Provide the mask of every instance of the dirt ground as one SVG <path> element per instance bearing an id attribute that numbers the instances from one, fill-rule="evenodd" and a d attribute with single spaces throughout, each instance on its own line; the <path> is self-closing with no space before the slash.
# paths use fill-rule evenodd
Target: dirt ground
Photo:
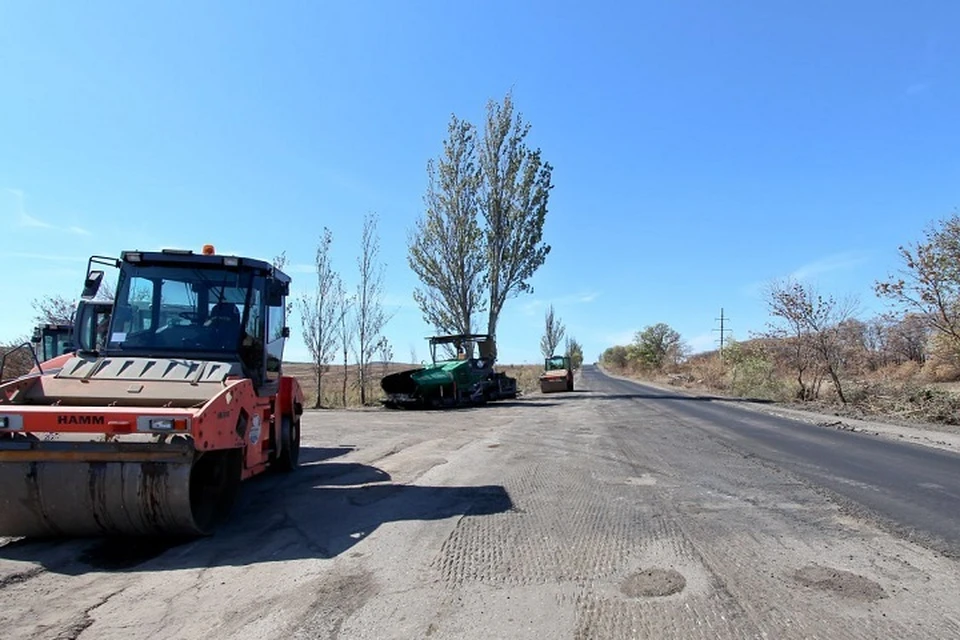
<path id="1" fill-rule="evenodd" d="M 814 487 L 674 423 L 653 404 L 641 406 L 581 383 L 578 391 L 449 412 L 407 412 L 378 409 L 308 412 L 304 417 L 302 467 L 290 475 L 266 477 L 247 482 L 230 523 L 214 536 L 192 541 L 119 540 L 3 541 L 0 547 L 0 627 L 3 638 L 97 639 L 434 638 L 935 638 L 960 637 L 960 566 L 956 561 L 885 532 L 868 521 L 850 516 Z"/>

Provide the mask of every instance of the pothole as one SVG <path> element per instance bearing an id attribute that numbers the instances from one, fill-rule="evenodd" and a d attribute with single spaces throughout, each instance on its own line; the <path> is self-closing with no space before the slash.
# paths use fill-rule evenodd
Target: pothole
<path id="1" fill-rule="evenodd" d="M 847 571 L 816 565 L 810 565 L 797 570 L 793 576 L 796 581 L 805 586 L 831 592 L 849 598 L 866 601 L 872 601 L 880 599 L 887 595 L 879 584 L 867 578 Z"/>
<path id="2" fill-rule="evenodd" d="M 620 589 L 623 594 L 631 598 L 648 597 L 661 597 L 679 593 L 686 587 L 686 581 L 684 576 L 675 570 L 671 569 L 650 568 L 631 574 L 620 584 Z"/>

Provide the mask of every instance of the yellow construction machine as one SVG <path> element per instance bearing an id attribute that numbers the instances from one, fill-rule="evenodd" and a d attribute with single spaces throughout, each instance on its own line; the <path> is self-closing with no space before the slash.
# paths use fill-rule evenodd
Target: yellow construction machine
<path id="1" fill-rule="evenodd" d="M 555 355 L 545 360 L 544 369 L 544 373 L 540 375 L 539 381 L 542 393 L 546 393 L 570 391 L 574 391 L 574 371 L 570 357 Z"/>

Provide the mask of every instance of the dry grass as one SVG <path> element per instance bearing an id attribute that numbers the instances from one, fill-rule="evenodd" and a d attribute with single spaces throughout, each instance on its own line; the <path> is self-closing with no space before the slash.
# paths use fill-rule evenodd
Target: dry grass
<path id="1" fill-rule="evenodd" d="M 349 365 L 346 369 L 347 386 L 346 391 L 346 405 L 343 401 L 343 384 L 345 375 L 343 365 L 333 365 L 322 377 L 321 388 L 322 398 L 319 406 L 326 408 L 360 407 L 359 369 L 358 365 Z M 367 404 L 372 405 L 378 404 L 382 396 L 380 381 L 385 375 L 413 368 L 413 365 L 402 363 L 374 363 L 370 367 L 366 388 Z M 316 407 L 316 379 L 311 365 L 302 363 L 284 363 L 284 374 L 296 377 L 304 392 L 306 407 Z"/>
<path id="2" fill-rule="evenodd" d="M 842 380 L 847 403 L 841 405 L 829 381 L 823 381 L 819 400 L 803 402 L 795 399 L 797 385 L 793 375 L 777 370 L 761 358 L 747 358 L 735 366 L 728 363 L 721 367 L 717 358 L 699 358 L 671 372 L 640 372 L 606 367 L 619 375 L 681 387 L 689 390 L 733 397 L 773 401 L 849 417 L 868 418 L 890 418 L 951 425 L 960 424 L 960 383 L 956 369 L 949 363 L 940 361 L 921 366 L 916 363 L 907 363 L 885 367 L 873 372 Z"/>
<path id="3" fill-rule="evenodd" d="M 3 369 L 0 373 L 0 380 L 6 380 L 18 377 L 27 374 L 35 363 L 33 355 L 29 349 L 21 346 L 26 340 L 21 341 L 0 347 L 0 358 L 5 358 Z"/>
<path id="4" fill-rule="evenodd" d="M 538 365 L 506 365 L 496 367 L 497 370 L 505 373 L 509 376 L 517 379 L 518 390 L 523 394 L 529 394 L 535 391 L 539 390 L 539 376 L 543 371 L 543 367 Z"/>

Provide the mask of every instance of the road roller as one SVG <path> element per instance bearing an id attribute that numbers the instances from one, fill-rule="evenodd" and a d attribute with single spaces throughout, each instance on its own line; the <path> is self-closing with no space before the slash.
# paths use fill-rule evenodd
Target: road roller
<path id="1" fill-rule="evenodd" d="M 285 316 L 290 277 L 266 261 L 217 253 L 211 244 L 201 250 L 123 251 L 118 258 L 91 256 L 75 323 L 80 328 L 102 323 L 98 330 L 76 332 L 76 351 L 61 357 L 55 370 L 11 380 L 0 388 L 0 536 L 46 537 L 120 535 L 202 536 L 213 533 L 229 516 L 243 481 L 269 470 L 289 472 L 298 466 L 303 393 L 295 378 L 282 374 L 283 349 L 289 334 Z M 104 277 L 103 264 L 117 268 L 116 296 L 108 313 L 94 300 Z"/>
<path id="2" fill-rule="evenodd" d="M 542 393 L 567 392 L 574 390 L 574 371 L 570 357 L 562 355 L 555 355 L 545 360 L 544 367 L 544 373 L 539 376 L 539 380 Z"/>

